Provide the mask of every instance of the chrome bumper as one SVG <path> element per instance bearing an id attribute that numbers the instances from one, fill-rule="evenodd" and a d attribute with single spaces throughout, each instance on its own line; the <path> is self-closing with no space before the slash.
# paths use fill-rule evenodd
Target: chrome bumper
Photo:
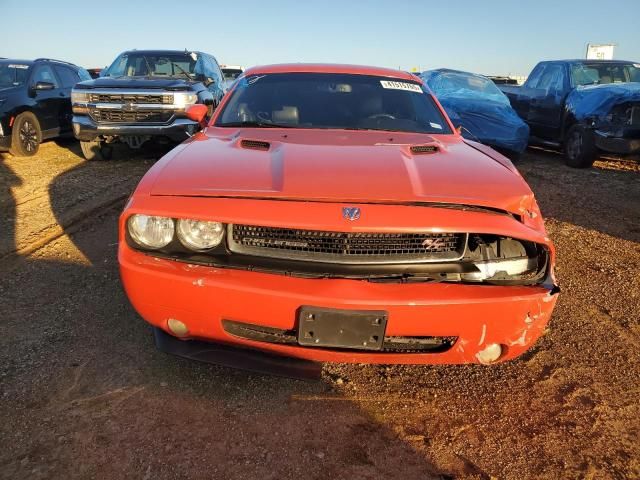
<path id="1" fill-rule="evenodd" d="M 191 120 L 184 118 L 175 118 L 170 124 L 136 124 L 98 123 L 92 120 L 89 116 L 79 115 L 74 115 L 72 120 L 74 136 L 81 141 L 91 141 L 97 138 L 107 136 L 130 136 L 139 135 L 162 136 L 168 137 L 172 140 L 179 142 L 184 140 L 196 132 L 199 128 L 199 124 Z"/>

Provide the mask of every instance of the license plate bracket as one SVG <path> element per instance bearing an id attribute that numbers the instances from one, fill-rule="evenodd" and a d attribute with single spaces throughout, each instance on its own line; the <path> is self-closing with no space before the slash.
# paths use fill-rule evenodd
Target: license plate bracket
<path id="1" fill-rule="evenodd" d="M 302 306 L 299 311 L 298 318 L 298 343 L 303 346 L 314 347 L 355 349 L 366 350 L 382 350 L 388 315 L 386 311 L 368 310 L 350 310 L 334 309 L 310 306 Z"/>

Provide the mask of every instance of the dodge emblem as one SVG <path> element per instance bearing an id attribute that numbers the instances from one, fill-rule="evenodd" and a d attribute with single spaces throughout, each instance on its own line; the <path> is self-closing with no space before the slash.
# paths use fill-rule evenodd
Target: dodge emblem
<path id="1" fill-rule="evenodd" d="M 358 207 L 344 207 L 342 208 L 343 216 L 344 218 L 348 220 L 353 221 L 358 220 L 360 217 L 360 208 Z"/>

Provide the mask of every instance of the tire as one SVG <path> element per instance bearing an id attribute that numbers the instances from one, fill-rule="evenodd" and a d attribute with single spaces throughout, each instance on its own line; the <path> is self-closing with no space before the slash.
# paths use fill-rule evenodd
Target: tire
<path id="1" fill-rule="evenodd" d="M 97 161 L 110 160 L 112 157 L 113 148 L 109 146 L 98 140 L 92 141 L 81 141 L 80 143 L 82 152 L 85 159 L 89 161 Z"/>
<path id="2" fill-rule="evenodd" d="M 23 112 L 16 117 L 13 124 L 10 152 L 12 155 L 20 157 L 28 157 L 33 156 L 38 152 L 40 144 L 42 140 L 42 132 L 38 121 L 35 115 L 30 112 Z"/>
<path id="3" fill-rule="evenodd" d="M 586 168 L 591 167 L 598 156 L 598 151 L 595 145 L 595 140 L 593 132 L 580 125 L 573 125 L 568 131 L 565 137 L 564 146 L 565 163 L 569 166 L 575 168 Z"/>

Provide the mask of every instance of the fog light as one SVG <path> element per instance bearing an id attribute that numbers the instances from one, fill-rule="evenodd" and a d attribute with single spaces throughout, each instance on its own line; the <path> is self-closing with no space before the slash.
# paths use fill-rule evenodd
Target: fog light
<path id="1" fill-rule="evenodd" d="M 486 348 L 477 353 L 476 357 L 481 363 L 485 364 L 489 364 L 494 362 L 498 360 L 502 354 L 503 350 L 502 346 L 499 344 L 489 344 Z"/>
<path id="2" fill-rule="evenodd" d="M 168 319 L 167 325 L 170 331 L 177 336 L 183 337 L 188 333 L 188 329 L 185 323 L 175 319 Z"/>

